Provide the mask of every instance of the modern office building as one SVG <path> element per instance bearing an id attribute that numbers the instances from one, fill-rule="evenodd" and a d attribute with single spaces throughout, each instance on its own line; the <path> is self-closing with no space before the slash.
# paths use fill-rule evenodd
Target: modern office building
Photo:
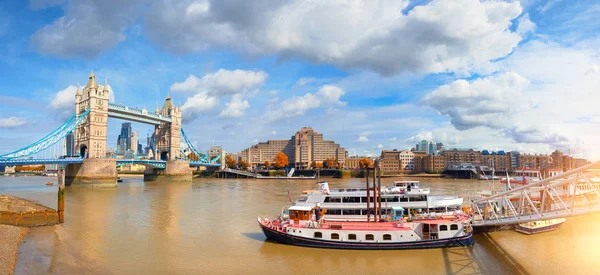
<path id="1" fill-rule="evenodd" d="M 265 142 L 261 142 L 241 151 L 241 159 L 249 163 L 251 167 L 263 164 L 266 161 L 273 162 L 279 152 L 283 152 L 288 158 L 289 165 L 299 169 L 308 169 L 313 162 L 321 162 L 327 159 L 334 159 L 340 164 L 344 164 L 348 152 L 342 147 L 333 141 L 323 140 L 323 134 L 315 132 L 311 127 L 304 127 L 288 140 L 269 140 Z"/>

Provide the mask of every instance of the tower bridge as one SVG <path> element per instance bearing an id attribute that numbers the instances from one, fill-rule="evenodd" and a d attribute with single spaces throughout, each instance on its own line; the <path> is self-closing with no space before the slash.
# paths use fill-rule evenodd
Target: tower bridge
<path id="1" fill-rule="evenodd" d="M 41 139 L 25 147 L 10 153 L 0 155 L 0 165 L 12 166 L 21 165 L 57 164 L 63 166 L 65 170 L 65 178 L 67 185 L 71 184 L 116 185 L 117 179 L 116 166 L 135 163 L 146 165 L 145 180 L 153 180 L 164 178 L 171 180 L 178 180 L 191 181 L 193 167 L 199 166 L 220 168 L 223 161 L 220 156 L 210 161 L 205 155 L 196 150 L 181 127 L 182 110 L 180 106 L 175 107 L 169 95 L 166 99 L 161 109 L 156 108 L 154 112 L 143 109 L 133 108 L 109 102 L 109 91 L 107 81 L 102 85 L 97 84 L 95 75 L 91 72 L 86 86 L 82 88 L 78 86 L 75 98 L 75 114 L 61 126 Z M 107 125 L 108 118 L 115 118 L 147 124 L 154 126 L 155 147 L 151 148 L 153 159 L 118 159 L 106 157 Z M 56 154 L 52 158 L 42 157 L 35 157 L 64 139 L 69 133 L 73 133 L 75 147 L 78 157 L 59 158 Z M 181 150 L 181 139 L 182 135 L 187 149 Z M 189 158 L 186 154 L 191 154 L 195 157 Z"/>

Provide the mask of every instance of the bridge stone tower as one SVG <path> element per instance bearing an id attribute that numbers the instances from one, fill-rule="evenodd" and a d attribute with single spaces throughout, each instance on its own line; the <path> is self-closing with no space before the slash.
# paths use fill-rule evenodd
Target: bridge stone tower
<path id="1" fill-rule="evenodd" d="M 92 71 L 87 84 L 81 92 L 79 85 L 77 89 L 75 104 L 77 117 L 89 108 L 90 112 L 87 117 L 76 129 L 74 134 L 75 140 L 75 148 L 82 158 L 104 158 L 106 151 L 106 142 L 109 94 L 108 86 L 105 81 L 105 86 L 98 86 L 94 75 Z"/>
<path id="2" fill-rule="evenodd" d="M 75 129 L 74 133 L 76 150 L 83 159 L 83 163 L 79 164 L 69 164 L 65 166 L 65 184 L 70 185 L 75 184 L 93 186 L 117 186 L 116 159 L 106 159 L 106 142 L 109 94 L 108 85 L 98 86 L 95 77 L 91 72 L 87 85 L 82 90 L 78 86 L 75 98 L 76 115 L 79 116 L 90 108 L 90 112 L 85 120 Z"/>
<path id="3" fill-rule="evenodd" d="M 164 122 L 159 125 L 155 126 L 156 149 L 155 156 L 156 159 L 165 160 L 177 160 L 180 156 L 181 121 L 182 116 L 181 107 L 175 107 L 169 95 L 165 101 L 161 110 L 156 109 L 156 113 L 165 116 L 170 116 L 172 121 L 171 123 Z"/>

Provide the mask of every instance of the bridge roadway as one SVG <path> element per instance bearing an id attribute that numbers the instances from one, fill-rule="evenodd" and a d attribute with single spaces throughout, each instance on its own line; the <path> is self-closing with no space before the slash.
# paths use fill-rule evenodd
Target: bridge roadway
<path id="1" fill-rule="evenodd" d="M 63 164 L 65 165 L 70 164 L 79 164 L 83 163 L 83 158 L 65 158 L 63 159 L 0 159 L 0 165 L 11 166 L 38 165 Z M 116 159 L 117 165 L 136 164 L 151 166 L 156 168 L 160 168 L 164 169 L 167 161 L 161 160 L 153 160 L 131 159 Z M 222 165 L 218 163 L 208 163 L 200 161 L 190 161 L 190 166 L 193 167 L 203 166 L 208 167 L 219 167 Z"/>

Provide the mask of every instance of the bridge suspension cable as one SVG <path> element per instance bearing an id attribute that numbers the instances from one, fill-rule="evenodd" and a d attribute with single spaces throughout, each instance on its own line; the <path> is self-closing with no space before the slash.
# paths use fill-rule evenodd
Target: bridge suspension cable
<path id="1" fill-rule="evenodd" d="M 219 161 L 222 156 L 223 155 L 218 155 L 218 156 L 210 160 L 209 161 L 208 156 L 209 155 L 200 153 L 193 145 L 185 133 L 183 129 L 181 129 L 181 134 L 186 144 L 191 152 L 192 153 L 197 157 L 197 162 L 212 164 L 214 164 L 218 161 Z"/>
<path id="2" fill-rule="evenodd" d="M 7 154 L 0 155 L 0 159 L 13 159 L 23 157 L 31 156 L 43 150 L 48 148 L 56 143 L 63 138 L 69 133 L 73 131 L 79 124 L 84 121 L 91 110 L 88 109 L 78 117 L 75 114 L 64 123 L 52 132 L 41 139 L 23 148 Z"/>
<path id="3" fill-rule="evenodd" d="M 192 143 L 189 139 L 185 133 L 183 129 L 181 129 L 181 133 L 188 148 L 197 158 L 199 162 L 200 161 L 205 162 L 207 158 L 207 155 L 201 153 L 194 147 Z"/>

